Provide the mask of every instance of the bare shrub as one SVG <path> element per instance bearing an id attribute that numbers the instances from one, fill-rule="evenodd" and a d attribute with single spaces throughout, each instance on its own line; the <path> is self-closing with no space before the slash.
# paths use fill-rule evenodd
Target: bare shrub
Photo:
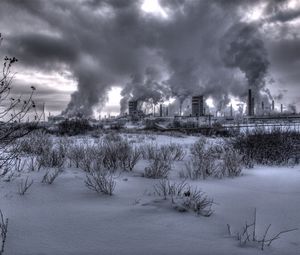
<path id="1" fill-rule="evenodd" d="M 11 167 L 12 165 L 13 170 L 18 173 L 23 172 L 23 171 L 25 167 L 26 161 L 24 160 L 21 159 L 23 158 L 15 158 L 12 162 Z"/>
<path id="2" fill-rule="evenodd" d="M 198 157 L 192 156 L 191 161 L 185 164 L 185 169 L 182 170 L 179 174 L 181 178 L 189 178 L 194 180 L 197 179 L 205 179 L 209 176 L 217 176 L 220 166 L 219 161 L 214 159 L 212 155 L 209 150 L 203 152 L 203 154 L 199 154 Z"/>
<path id="3" fill-rule="evenodd" d="M 2 239 L 1 246 L 0 255 L 4 253 L 4 250 L 7 237 L 8 229 L 8 218 L 4 218 L 2 211 L 1 209 L 0 211 L 0 223 L 1 239 Z"/>
<path id="4" fill-rule="evenodd" d="M 163 196 L 165 200 L 170 196 L 173 201 L 173 197 L 180 196 L 183 194 L 185 189 L 188 185 L 185 181 L 177 183 L 175 182 L 171 182 L 167 179 L 163 179 L 159 181 L 158 184 L 154 185 L 154 190 L 156 195 L 161 196 Z"/>
<path id="5" fill-rule="evenodd" d="M 191 210 L 200 215 L 207 217 L 211 216 L 213 212 L 212 207 L 213 203 L 212 199 L 208 198 L 206 194 L 197 188 L 193 188 L 184 181 L 179 183 L 173 183 L 168 180 L 164 179 L 154 186 L 154 191 L 156 195 L 161 196 L 166 200 L 170 199 L 174 209 L 175 209 L 181 212 Z"/>
<path id="6" fill-rule="evenodd" d="M 242 158 L 238 151 L 237 151 L 229 144 L 225 142 L 220 144 L 208 144 L 203 138 L 192 145 L 191 150 L 191 157 L 189 162 L 185 164 L 185 168 L 180 171 L 179 175 L 181 178 L 200 179 L 200 178 L 205 179 L 210 176 L 215 177 L 221 178 L 225 176 L 231 177 L 240 176 L 242 169 Z"/>
<path id="7" fill-rule="evenodd" d="M 62 167 L 65 161 L 65 159 L 61 153 L 56 149 L 51 149 L 50 151 L 46 152 L 45 152 L 37 157 L 37 161 L 40 167 L 47 167 L 51 168 L 58 167 L 58 168 Z"/>
<path id="8" fill-rule="evenodd" d="M 46 173 L 44 175 L 41 182 L 45 184 L 49 184 L 49 185 L 53 183 L 54 181 L 59 175 L 62 171 L 62 169 L 60 168 L 57 168 L 53 169 L 48 169 Z"/>
<path id="9" fill-rule="evenodd" d="M 102 193 L 111 196 L 116 186 L 116 182 L 113 173 L 107 170 L 101 169 L 100 169 L 96 171 L 92 171 L 86 174 L 86 178 L 85 183 L 88 188 L 98 193 Z"/>
<path id="10" fill-rule="evenodd" d="M 193 189 L 191 188 L 185 192 L 184 195 L 183 204 L 185 207 L 190 209 L 199 215 L 201 215 L 207 217 L 211 216 L 213 212 L 212 210 L 213 200 L 207 197 L 207 195 L 203 192 L 202 191 L 195 188 Z"/>
<path id="11" fill-rule="evenodd" d="M 10 182 L 20 175 L 20 174 L 25 168 L 26 161 L 21 159 L 22 158 L 16 158 L 12 159 L 9 165 L 6 165 L 1 168 L 0 174 L 0 178 L 3 178 L 3 181 L 8 182 Z"/>
<path id="12" fill-rule="evenodd" d="M 242 168 L 242 157 L 238 152 L 237 150 L 230 146 L 229 145 L 226 149 L 225 147 L 223 158 L 223 168 L 226 176 L 233 177 L 239 176 L 241 174 Z"/>
<path id="13" fill-rule="evenodd" d="M 154 159 L 158 157 L 159 154 L 161 158 L 167 161 L 173 160 L 172 153 L 172 152 L 169 146 L 167 145 L 163 145 L 159 147 L 158 147 L 156 151 L 155 150 Z"/>
<path id="14" fill-rule="evenodd" d="M 193 156 L 197 158 L 201 158 L 201 157 L 205 150 L 205 145 L 206 147 L 207 142 L 205 138 L 201 137 L 199 140 L 192 145 L 190 151 L 192 155 Z"/>
<path id="15" fill-rule="evenodd" d="M 86 146 L 82 152 L 82 157 L 79 162 L 79 167 L 85 171 L 88 172 L 90 172 L 92 168 L 93 163 L 95 160 L 95 158 L 99 159 L 98 155 L 98 150 L 96 146 Z"/>
<path id="16" fill-rule="evenodd" d="M 22 179 L 18 187 L 18 191 L 19 195 L 24 195 L 32 185 L 33 184 L 33 180 L 29 181 L 29 177 L 28 176 L 25 180 L 25 181 Z"/>
<path id="17" fill-rule="evenodd" d="M 4 179 L 1 179 L 6 182 L 10 182 L 14 180 L 15 178 L 19 176 L 19 174 L 18 173 L 14 171 L 14 169 L 9 166 L 5 166 L 0 170 L 2 170 L 1 175 L 0 177 Z"/>
<path id="18" fill-rule="evenodd" d="M 296 131 L 277 129 L 266 130 L 258 128 L 250 132 L 243 133 L 238 136 L 234 137 L 231 141 L 235 149 L 238 150 L 241 155 L 243 155 L 243 160 L 246 166 L 253 166 L 253 162 L 258 164 L 275 165 L 286 165 L 292 163 L 297 165 L 300 161 L 300 156 L 299 152 L 300 146 L 300 134 Z"/>
<path id="19" fill-rule="evenodd" d="M 257 227 L 256 210 L 255 208 L 254 214 L 253 221 L 249 224 L 246 222 L 242 229 L 235 234 L 235 236 L 239 242 L 240 246 L 245 246 L 248 244 L 253 244 L 256 246 L 260 247 L 261 251 L 262 249 L 263 251 L 266 246 L 270 246 L 275 240 L 279 239 L 282 234 L 298 230 L 297 228 L 289 229 L 281 231 L 271 236 L 268 236 L 269 231 L 271 226 L 271 224 L 268 225 L 261 236 L 262 237 L 257 237 Z M 231 237 L 233 235 L 232 232 L 231 227 L 228 223 L 227 225 L 228 233 Z"/>
<path id="20" fill-rule="evenodd" d="M 69 141 L 66 137 L 61 137 L 63 138 L 59 138 L 57 142 L 56 140 L 55 147 L 58 151 L 60 155 L 64 158 L 67 158 L 68 156 L 68 151 L 71 145 L 70 139 Z"/>
<path id="21" fill-rule="evenodd" d="M 22 153 L 29 154 L 40 155 L 48 151 L 52 148 L 53 145 L 52 140 L 49 134 L 48 134 L 44 131 L 40 130 L 36 130 L 25 137 L 21 138 L 17 141 L 17 145 L 15 149 Z"/>
<path id="22" fill-rule="evenodd" d="M 41 166 L 39 160 L 38 162 L 37 156 L 33 155 L 31 155 L 23 162 L 27 164 L 27 168 L 28 170 L 33 172 L 35 171 L 39 171 Z"/>
<path id="23" fill-rule="evenodd" d="M 124 170 L 126 170 L 128 169 L 127 162 L 130 157 L 132 149 L 132 147 L 128 142 L 127 140 L 117 142 L 115 147 L 114 147 L 116 151 L 114 152 L 117 153 L 117 159 L 119 162 L 120 167 Z"/>
<path id="24" fill-rule="evenodd" d="M 176 161 L 181 161 L 185 157 L 186 153 L 183 148 L 180 144 L 176 144 L 172 143 L 169 146 L 168 144 L 169 148 L 170 152 L 171 150 L 172 159 Z"/>
<path id="25" fill-rule="evenodd" d="M 131 171 L 132 171 L 136 164 L 137 164 L 141 157 L 141 150 L 139 148 L 135 147 L 136 148 L 132 149 L 131 153 L 127 160 L 127 165 L 126 167 Z"/>
<path id="26" fill-rule="evenodd" d="M 118 153 L 119 157 L 118 158 L 120 165 L 121 168 L 126 171 L 132 171 L 134 167 L 138 162 L 140 160 L 141 156 L 142 153 L 140 149 L 136 147 L 133 147 L 126 142 L 125 144 L 123 141 L 123 145 L 121 144 L 120 144 Z"/>
<path id="27" fill-rule="evenodd" d="M 109 138 L 101 141 L 97 144 L 89 145 L 91 144 L 79 145 L 72 146 L 74 147 L 69 150 L 69 158 L 77 165 L 75 166 L 81 167 L 84 171 L 89 172 L 92 170 L 95 164 L 111 171 L 116 171 L 119 167 L 126 171 L 132 171 L 134 167 L 137 163 L 141 157 L 141 151 L 136 147 L 131 146 L 128 141 L 123 139 L 117 142 L 112 142 Z"/>
<path id="28" fill-rule="evenodd" d="M 213 149 L 208 150 L 206 147 L 207 141 L 203 138 L 202 138 L 192 145 L 191 150 L 191 163 L 187 166 L 188 171 L 192 173 L 192 179 L 196 179 L 201 178 L 206 179 L 206 177 L 212 175 L 215 169 L 214 168 L 213 153 L 214 153 Z M 191 168 L 192 170 L 188 169 Z"/>
<path id="29" fill-rule="evenodd" d="M 100 147 L 99 148 L 102 155 L 103 160 L 103 164 L 106 169 L 116 170 L 118 168 L 119 164 L 119 159 L 120 155 L 118 153 L 120 144 L 116 142 L 108 141 L 104 141 Z"/>
<path id="30" fill-rule="evenodd" d="M 150 160 L 155 158 L 157 153 L 160 153 L 167 160 L 176 160 L 180 161 L 184 158 L 186 154 L 184 150 L 181 145 L 172 143 L 168 145 L 163 145 L 159 147 L 157 144 L 148 144 L 141 147 L 143 159 Z"/>
<path id="31" fill-rule="evenodd" d="M 151 160 L 149 166 L 145 168 L 143 176 L 147 178 L 159 179 L 160 178 L 167 178 L 170 170 L 171 170 L 171 163 L 172 163 L 170 159 L 165 159 L 163 154 L 156 153 L 155 158 Z"/>
<path id="32" fill-rule="evenodd" d="M 71 146 L 70 145 L 69 151 L 68 149 L 67 155 L 69 159 L 71 164 L 74 164 L 76 168 L 79 168 L 79 165 L 82 160 L 85 156 L 86 150 L 85 152 L 85 147 L 81 144 L 75 144 Z"/>
<path id="33" fill-rule="evenodd" d="M 147 144 L 143 146 L 141 146 L 142 155 L 143 159 L 148 160 L 154 159 L 158 149 L 158 146 L 156 145 L 151 144 Z"/>

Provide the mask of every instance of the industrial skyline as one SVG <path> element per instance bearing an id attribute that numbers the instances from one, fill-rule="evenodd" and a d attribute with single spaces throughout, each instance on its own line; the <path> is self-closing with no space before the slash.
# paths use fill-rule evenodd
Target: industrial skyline
<path id="1" fill-rule="evenodd" d="M 96 116 L 128 112 L 128 101 L 137 100 L 158 105 L 164 102 L 181 105 L 194 96 L 204 95 L 211 103 L 210 108 L 217 110 L 228 109 L 233 105 L 234 110 L 238 111 L 239 101 L 249 105 L 248 92 L 250 88 L 256 100 L 255 104 L 264 109 L 276 108 L 279 112 L 281 107 L 292 112 L 299 108 L 300 54 L 299 44 L 300 10 L 300 2 L 295 0 L 209 1 L 132 0 L 128 1 L 114 0 L 56 1 L 34 0 L 30 1 L 4 0 L 0 2 L 0 31 L 4 38 L 1 47 L 1 56 L 15 56 L 21 61 L 12 68 L 15 75 L 13 93 L 27 95 L 32 85 L 37 88 L 36 101 L 41 105 L 46 103 L 46 111 L 55 114 L 73 115 L 79 112 L 86 116 Z"/>

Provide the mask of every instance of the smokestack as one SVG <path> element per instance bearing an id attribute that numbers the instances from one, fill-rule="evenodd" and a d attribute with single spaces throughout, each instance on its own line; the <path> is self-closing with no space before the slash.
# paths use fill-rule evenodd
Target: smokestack
<path id="1" fill-rule="evenodd" d="M 255 109 L 254 105 L 255 107 L 255 102 L 254 97 L 252 97 L 251 104 L 252 109 L 251 110 L 252 116 L 256 115 L 255 114 Z"/>
<path id="2" fill-rule="evenodd" d="M 162 104 L 160 104 L 160 107 L 159 112 L 161 118 L 163 115 L 163 108 Z"/>
<path id="3" fill-rule="evenodd" d="M 263 112 L 264 110 L 264 103 L 263 100 L 261 104 L 263 105 L 261 105 L 262 107 Z"/>
<path id="4" fill-rule="evenodd" d="M 167 117 L 168 115 L 168 105 L 166 108 L 166 113 L 165 113 Z"/>
<path id="5" fill-rule="evenodd" d="M 180 117 L 182 113 L 182 103 L 180 102 L 179 115 Z"/>
<path id="6" fill-rule="evenodd" d="M 230 110 L 230 116 L 233 117 L 233 107 L 231 103 Z"/>
<path id="7" fill-rule="evenodd" d="M 248 91 L 248 116 L 252 116 L 252 91 L 250 88 Z"/>
<path id="8" fill-rule="evenodd" d="M 272 111 L 276 110 L 275 109 L 275 103 L 273 99 L 272 101 Z"/>
<path id="9" fill-rule="evenodd" d="M 204 116 L 205 112 L 204 111 L 204 96 L 202 95 L 198 96 L 196 96 L 192 97 L 192 116 Z"/>
<path id="10" fill-rule="evenodd" d="M 283 104 L 281 104 L 281 113 L 283 113 Z"/>

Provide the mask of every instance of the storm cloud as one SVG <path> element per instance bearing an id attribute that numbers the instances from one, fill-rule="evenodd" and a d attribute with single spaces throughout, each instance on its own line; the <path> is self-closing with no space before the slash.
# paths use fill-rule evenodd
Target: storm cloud
<path id="1" fill-rule="evenodd" d="M 298 7 L 290 8 L 287 0 L 267 1 L 260 0 L 254 1 L 227 1 L 215 0 L 211 1 L 163 0 L 159 2 L 166 15 L 148 13 L 140 9 L 144 1 L 134 0 L 87 0 L 83 1 L 57 0 L 50 1 L 42 0 L 23 1 L 19 0 L 1 0 L 0 5 L 0 30 L 5 38 L 1 51 L 21 59 L 20 64 L 24 69 L 29 68 L 46 72 L 68 70 L 77 84 L 77 89 L 72 95 L 69 103 L 62 113 L 66 115 L 82 114 L 88 116 L 92 115 L 94 107 L 101 108 L 106 104 L 108 93 L 112 86 L 122 87 L 121 110 L 125 112 L 128 100 L 133 99 L 158 103 L 175 96 L 181 103 L 191 95 L 204 94 L 211 97 L 221 105 L 228 103 L 229 94 L 244 100 L 248 86 L 256 86 L 260 93 L 266 93 L 268 87 L 282 89 L 279 84 L 267 83 L 268 78 L 275 76 L 274 80 L 285 77 L 287 86 L 295 86 L 294 78 L 289 79 L 289 73 L 299 66 L 299 56 L 291 53 L 297 48 L 298 36 L 290 23 L 298 20 Z M 265 10 L 259 22 L 245 19 L 246 13 L 255 7 L 263 4 Z M 283 75 L 280 67 L 290 60 L 293 68 L 289 68 Z M 265 33 L 267 27 L 271 27 L 268 33 Z M 292 50 L 283 51 L 287 47 Z M 250 64 L 249 59 L 253 60 Z"/>

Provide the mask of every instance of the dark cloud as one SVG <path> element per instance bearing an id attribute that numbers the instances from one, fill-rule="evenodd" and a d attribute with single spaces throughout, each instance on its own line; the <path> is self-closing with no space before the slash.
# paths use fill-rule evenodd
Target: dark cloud
<path id="1" fill-rule="evenodd" d="M 62 109 L 66 107 L 70 99 L 70 92 L 60 90 L 57 88 L 51 87 L 45 84 L 38 83 L 27 81 L 23 81 L 19 79 L 14 79 L 14 85 L 11 91 L 10 97 L 17 98 L 21 96 L 24 100 L 29 97 L 32 91 L 30 87 L 34 86 L 36 89 L 34 96 L 34 100 L 38 110 L 41 111 L 44 103 L 47 111 L 53 111 L 57 113 Z"/>
<path id="2" fill-rule="evenodd" d="M 71 99 L 63 114 L 76 114 L 78 111 L 86 115 L 91 115 L 94 106 L 103 107 L 107 101 L 107 94 L 111 86 L 123 86 L 121 110 L 125 109 L 129 99 L 133 98 L 157 103 L 173 95 L 182 102 L 189 96 L 203 93 L 219 101 L 221 105 L 227 104 L 230 94 L 242 99 L 246 94 L 247 86 L 256 84 L 261 93 L 269 94 L 265 86 L 265 78 L 268 73 L 269 61 L 272 70 L 280 73 L 279 65 L 292 60 L 295 68 L 299 59 L 298 53 L 293 54 L 298 48 L 296 41 L 289 41 L 283 37 L 273 43 L 269 34 L 261 35 L 261 31 L 265 25 L 276 21 L 276 27 L 282 30 L 280 23 L 285 23 L 298 17 L 297 10 L 287 9 L 287 1 L 281 0 L 272 1 L 256 0 L 215 0 L 209 1 L 159 0 L 168 17 L 153 15 L 141 11 L 142 0 L 88 0 L 82 1 L 60 0 L 33 0 L 29 1 L 15 0 L 1 0 L 0 5 L 0 30 L 6 35 L 2 51 L 20 58 L 20 64 L 24 70 L 28 67 L 45 72 L 51 71 L 62 72 L 66 69 L 71 71 L 73 78 L 77 83 L 77 90 L 71 95 Z M 247 11 L 263 3 L 267 3 L 264 14 L 266 18 L 256 23 L 243 20 Z M 268 42 L 266 47 L 264 41 Z M 288 50 L 284 51 L 285 46 Z"/>
<path id="3" fill-rule="evenodd" d="M 265 88 L 265 80 L 268 70 L 269 64 L 268 55 L 263 41 L 256 25 L 252 24 L 242 23 L 238 23 L 233 25 L 223 37 L 223 42 L 220 49 L 221 51 L 221 55 L 225 65 L 232 68 L 239 68 L 246 78 L 248 83 L 248 87 L 254 90 L 257 95 L 255 96 L 258 98 L 260 94 L 259 92 L 263 91 L 271 97 L 269 90 Z"/>

